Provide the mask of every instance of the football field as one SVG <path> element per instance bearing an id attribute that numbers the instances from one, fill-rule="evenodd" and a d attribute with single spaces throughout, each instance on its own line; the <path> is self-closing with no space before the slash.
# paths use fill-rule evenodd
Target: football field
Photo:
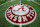
<path id="1" fill-rule="evenodd" d="M 1 2 L 0 0 L 0 27 L 20 27 L 18 25 L 14 25 L 8 22 L 5 17 L 5 11 L 11 6 L 16 4 L 20 4 L 20 0 L 15 0 L 11 2 L 11 0 L 5 0 L 5 2 Z M 40 5 L 37 4 L 31 1 L 23 0 L 21 0 L 21 4 L 25 4 L 33 7 L 36 11 L 37 15 L 36 20 L 32 23 L 28 25 L 24 25 L 21 27 L 40 27 Z M 35 0 L 35 2 L 36 2 L 40 4 L 40 1 L 36 0 L 38 1 Z M 6 4 L 6 2 L 7 2 L 7 3 Z"/>

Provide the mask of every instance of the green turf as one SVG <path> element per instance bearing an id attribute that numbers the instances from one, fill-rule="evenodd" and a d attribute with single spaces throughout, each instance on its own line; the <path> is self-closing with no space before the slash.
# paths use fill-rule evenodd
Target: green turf
<path id="1" fill-rule="evenodd" d="M 9 0 L 0 0 L 0 4 L 2 4 L 8 1 Z"/>
<path id="2" fill-rule="evenodd" d="M 8 10 L 6 9 L 12 5 L 21 3 L 20 2 L 20 0 L 15 0 L 17 1 L 10 2 L 5 4 L 1 6 L 0 7 L 0 27 L 20 27 L 16 25 L 14 25 L 8 22 L 5 18 L 5 11 Z M 25 27 L 40 27 L 40 5 L 36 4 L 32 2 L 28 2 L 27 0 L 22 0 L 21 2 L 22 4 L 26 4 L 32 6 L 36 11 L 37 15 L 36 20 L 32 23 L 28 25 L 22 26 Z M 36 2 L 40 3 L 37 1 L 36 1 Z"/>

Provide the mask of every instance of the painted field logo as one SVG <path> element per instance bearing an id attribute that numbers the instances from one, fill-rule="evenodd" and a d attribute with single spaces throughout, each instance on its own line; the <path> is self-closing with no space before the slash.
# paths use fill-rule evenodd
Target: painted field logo
<path id="1" fill-rule="evenodd" d="M 23 25 L 27 25 L 33 22 L 36 18 L 36 11 L 34 10 L 35 9 L 30 6 L 23 4 L 19 5 L 21 4 L 17 4 L 15 5 L 14 5 L 10 7 L 6 10 L 5 15 L 6 19 L 11 23 L 17 25 L 21 25 L 19 24 Z"/>

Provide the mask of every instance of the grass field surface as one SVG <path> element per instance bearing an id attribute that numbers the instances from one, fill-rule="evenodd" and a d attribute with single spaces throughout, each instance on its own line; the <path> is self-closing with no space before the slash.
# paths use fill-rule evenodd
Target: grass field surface
<path id="1" fill-rule="evenodd" d="M 20 27 L 18 25 L 14 25 L 8 22 L 5 18 L 5 12 L 7 9 L 8 8 L 11 6 L 16 4 L 20 4 L 20 0 L 16 0 L 12 2 L 11 1 L 5 4 L 2 3 L 5 3 L 7 1 L 9 0 L 6 0 L 5 2 L 1 2 L 0 3 L 1 7 L 0 5 L 0 27 Z M 37 4 L 32 2 L 33 1 L 21 0 L 22 5 L 23 4 L 26 4 L 32 6 L 36 11 L 37 15 L 36 20 L 32 23 L 31 24 L 22 26 L 23 27 L 40 27 L 40 5 Z M 36 1 L 36 0 L 34 1 L 40 4 L 40 1 Z M 2 4 L 4 5 L 1 5 Z"/>

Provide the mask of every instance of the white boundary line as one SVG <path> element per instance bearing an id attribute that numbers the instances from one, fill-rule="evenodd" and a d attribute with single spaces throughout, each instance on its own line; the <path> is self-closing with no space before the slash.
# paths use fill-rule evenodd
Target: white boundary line
<path id="1" fill-rule="evenodd" d="M 9 2 L 8 0 L 7 2 L 0 5 L 1 6 Z"/>

